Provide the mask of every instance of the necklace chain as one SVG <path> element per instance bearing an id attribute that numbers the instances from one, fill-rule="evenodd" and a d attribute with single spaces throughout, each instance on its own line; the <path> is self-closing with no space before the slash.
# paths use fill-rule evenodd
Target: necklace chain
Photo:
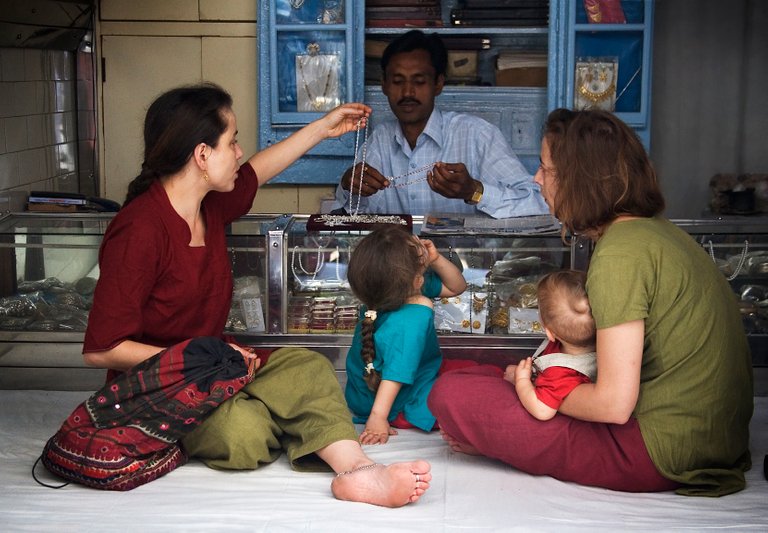
<path id="1" fill-rule="evenodd" d="M 304 61 L 311 61 L 312 57 L 320 57 L 315 55 L 311 55 L 305 60 L 300 59 L 299 57 L 298 64 L 299 71 L 304 88 L 310 103 L 316 111 L 321 111 L 323 107 L 327 102 L 328 98 L 328 92 L 330 87 L 333 70 L 333 65 L 329 65 L 326 77 L 325 86 L 321 95 L 313 96 L 312 94 L 304 73 Z M 333 61 L 335 60 L 332 56 L 329 60 Z"/>
<path id="2" fill-rule="evenodd" d="M 358 161 L 358 154 L 360 131 L 364 118 L 361 118 L 358 122 L 356 129 L 355 144 L 354 149 L 353 170 L 350 185 L 350 195 L 349 200 L 350 214 L 354 215 L 358 215 L 361 201 L 363 180 L 367 151 L 367 136 L 368 126 L 367 119 L 364 128 L 364 138 L 362 146 L 362 155 L 360 163 L 360 167 L 359 182 L 357 200 L 354 210 L 352 208 L 353 202 L 355 177 Z"/>
<path id="3" fill-rule="evenodd" d="M 417 168 L 395 177 L 386 177 L 386 179 L 392 183 L 392 187 L 397 188 L 401 188 L 426 180 L 427 176 L 426 174 L 422 177 L 400 183 L 395 183 L 398 181 L 411 175 L 419 174 L 430 170 L 434 167 L 435 163 L 430 163 Z"/>
<path id="4" fill-rule="evenodd" d="M 362 195 L 363 175 L 364 177 L 367 149 L 367 135 L 368 123 L 363 127 L 364 135 L 361 158 L 358 160 L 358 154 L 360 131 L 363 119 L 357 123 L 354 151 L 353 170 L 350 185 L 349 208 L 350 215 L 358 215 Z M 427 176 L 426 172 L 432 169 L 437 164 L 433 162 L 411 170 L 397 176 L 385 176 L 385 179 L 390 182 L 393 188 L 402 188 L 426 180 Z M 409 176 L 425 172 L 424 176 L 403 182 L 397 183 L 400 180 Z M 358 179 L 358 190 L 356 203 L 353 210 L 354 183 Z M 358 162 L 360 165 L 359 178 L 356 179 Z"/>
<path id="5" fill-rule="evenodd" d="M 317 275 L 326 264 L 322 246 L 318 245 L 316 267 L 313 271 L 309 271 L 303 266 L 301 258 L 301 253 L 299 250 L 299 246 L 294 246 L 291 259 L 291 268 L 294 279 L 298 279 L 298 275 L 296 269 L 296 262 L 298 262 L 298 266 L 301 272 L 309 276 L 311 275 L 311 279 L 314 281 Z M 341 280 L 340 264 L 341 260 L 341 250 L 337 245 L 336 250 L 335 268 L 336 280 Z M 333 261 L 333 255 L 330 260 Z"/>
<path id="6" fill-rule="evenodd" d="M 301 254 L 299 251 L 299 246 L 294 246 L 292 253 L 292 258 L 291 265 L 294 276 L 294 279 L 298 277 L 296 273 L 294 259 L 298 258 L 298 265 L 300 270 L 307 275 L 311 275 L 313 280 L 315 279 L 317 275 L 325 264 L 324 256 L 321 252 L 321 247 L 318 246 L 317 251 L 317 257 L 315 269 L 310 272 L 302 265 Z"/>
<path id="7" fill-rule="evenodd" d="M 609 97 L 613 93 L 615 93 L 616 87 L 614 83 L 611 83 L 605 90 L 601 91 L 592 91 L 587 86 L 581 85 L 578 90 L 579 90 L 580 94 L 592 102 L 597 103 Z"/>
<path id="8" fill-rule="evenodd" d="M 749 241 L 745 239 L 744 243 L 744 247 L 742 250 L 737 266 L 731 275 L 727 277 L 727 281 L 732 281 L 738 276 L 742 269 L 748 253 L 749 245 Z M 711 258 L 713 262 L 717 263 L 715 256 L 714 250 L 714 246 L 711 240 L 708 241 L 709 253 Z"/>

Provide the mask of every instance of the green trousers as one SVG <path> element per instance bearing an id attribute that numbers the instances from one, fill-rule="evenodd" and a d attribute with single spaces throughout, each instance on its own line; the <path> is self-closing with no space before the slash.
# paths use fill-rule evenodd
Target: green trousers
<path id="1" fill-rule="evenodd" d="M 256 469 L 260 464 L 274 462 L 285 449 L 293 468 L 297 470 L 318 471 L 330 470 L 328 466 L 317 457 L 314 452 L 338 440 L 358 440 L 347 405 L 330 361 L 321 354 L 302 348 L 282 348 L 272 353 L 267 363 L 257 371 L 255 379 L 234 396 L 220 406 L 197 428 L 182 440 L 183 447 L 191 457 L 200 459 L 213 469 Z"/>

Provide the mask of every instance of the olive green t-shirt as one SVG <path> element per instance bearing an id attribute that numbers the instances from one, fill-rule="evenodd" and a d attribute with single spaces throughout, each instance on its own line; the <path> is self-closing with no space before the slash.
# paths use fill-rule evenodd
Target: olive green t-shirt
<path id="1" fill-rule="evenodd" d="M 748 425 L 753 411 L 753 391 L 751 357 L 735 296 L 727 281 L 701 246 L 688 234 L 667 220 L 659 218 L 644 218 L 613 223 L 597 242 L 588 273 L 587 290 L 598 330 L 640 319 L 644 320 L 645 335 L 639 396 L 634 412 L 651 459 L 663 477 L 685 484 L 678 492 L 686 494 L 723 495 L 743 489 L 745 485 L 744 473 L 750 466 Z"/>

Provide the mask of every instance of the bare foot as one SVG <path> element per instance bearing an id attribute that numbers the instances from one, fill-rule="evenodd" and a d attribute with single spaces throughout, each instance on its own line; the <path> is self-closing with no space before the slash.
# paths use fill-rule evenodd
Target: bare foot
<path id="1" fill-rule="evenodd" d="M 450 448 L 454 451 L 459 453 L 463 453 L 469 455 L 482 455 L 476 448 L 469 444 L 463 443 L 455 439 L 443 430 L 441 428 L 440 433 L 442 437 L 448 444 Z"/>
<path id="2" fill-rule="evenodd" d="M 430 472 L 431 465 L 425 461 L 420 460 L 412 462 L 396 463 L 387 466 L 379 464 L 368 465 L 337 475 L 332 482 L 331 487 L 333 493 L 336 498 L 341 500 L 361 502 L 388 507 L 398 507 L 417 501 L 429 487 L 432 476 Z"/>

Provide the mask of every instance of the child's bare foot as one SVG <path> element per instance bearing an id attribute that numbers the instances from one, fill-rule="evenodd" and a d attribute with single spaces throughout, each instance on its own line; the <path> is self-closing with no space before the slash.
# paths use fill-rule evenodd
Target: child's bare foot
<path id="1" fill-rule="evenodd" d="M 341 500 L 361 502 L 388 507 L 398 507 L 417 501 L 427 490 L 432 477 L 429 462 L 420 460 L 415 462 L 396 463 L 387 466 L 379 464 L 366 465 L 347 472 L 342 472 L 335 477 L 331 485 L 332 492 L 336 498 Z"/>
<path id="2" fill-rule="evenodd" d="M 470 445 L 459 441 L 455 439 L 447 433 L 441 428 L 440 433 L 443 439 L 447 442 L 449 446 L 453 451 L 470 455 L 482 455 L 477 449 Z"/>

